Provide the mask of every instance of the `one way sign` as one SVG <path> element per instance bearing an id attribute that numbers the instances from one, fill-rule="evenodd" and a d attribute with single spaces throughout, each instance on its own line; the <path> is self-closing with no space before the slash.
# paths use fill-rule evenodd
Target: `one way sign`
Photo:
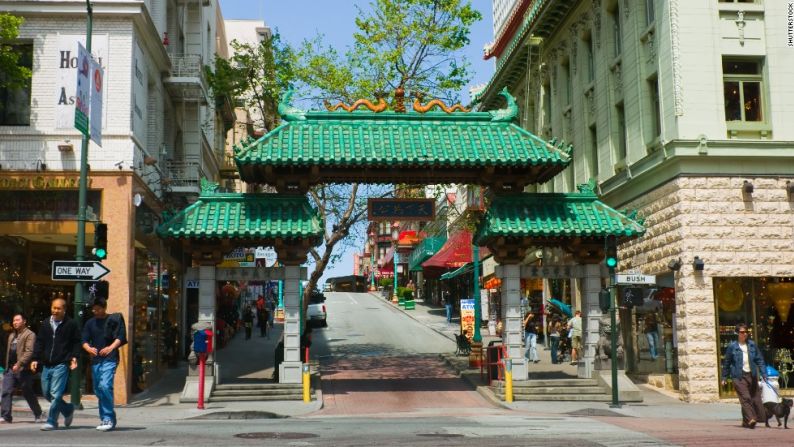
<path id="1" fill-rule="evenodd" d="M 81 261 L 55 260 L 52 264 L 52 269 L 51 276 L 52 280 L 67 281 L 96 281 L 110 273 L 110 270 L 101 263 L 94 261 Z"/>

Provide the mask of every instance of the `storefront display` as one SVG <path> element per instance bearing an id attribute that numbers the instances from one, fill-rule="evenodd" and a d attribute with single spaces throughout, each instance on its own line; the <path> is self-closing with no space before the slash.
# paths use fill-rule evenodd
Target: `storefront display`
<path id="1" fill-rule="evenodd" d="M 678 370 L 678 363 L 677 346 L 675 334 L 675 316 L 676 312 L 675 289 L 671 287 L 663 287 L 657 290 L 645 291 L 648 295 L 640 306 L 624 307 L 620 309 L 621 320 L 630 321 L 629 325 L 623 327 L 624 338 L 627 337 L 627 367 L 630 372 L 638 374 L 676 374 Z"/>
<path id="2" fill-rule="evenodd" d="M 780 371 L 781 395 L 794 395 L 792 352 L 794 348 L 794 319 L 789 315 L 794 297 L 794 278 L 772 278 L 768 277 L 754 278 L 743 278 L 714 278 L 714 296 L 717 315 L 717 342 L 720 365 L 726 348 L 731 342 L 737 339 L 735 327 L 739 322 L 748 324 L 751 337 L 759 347 L 766 363 Z M 735 394 L 729 379 L 726 386 L 720 386 L 720 396 L 729 396 Z"/>

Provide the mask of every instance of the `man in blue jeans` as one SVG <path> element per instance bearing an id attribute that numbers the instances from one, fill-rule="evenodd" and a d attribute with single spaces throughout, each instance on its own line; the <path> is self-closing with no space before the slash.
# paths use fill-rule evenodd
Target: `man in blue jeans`
<path id="1" fill-rule="evenodd" d="M 66 428 L 71 425 L 75 409 L 72 403 L 67 404 L 63 399 L 66 388 L 69 371 L 77 368 L 77 361 L 80 354 L 80 335 L 76 322 L 65 315 L 66 301 L 61 298 L 54 298 L 51 303 L 51 317 L 43 321 L 36 337 L 31 365 L 31 370 L 35 372 L 39 365 L 43 366 L 41 381 L 42 390 L 45 398 L 51 402 L 46 423 L 41 426 L 41 430 L 46 431 L 58 429 L 58 415 L 63 414 Z"/>
<path id="2" fill-rule="evenodd" d="M 119 359 L 118 349 L 127 343 L 125 323 L 120 313 L 108 315 L 106 311 L 107 303 L 104 298 L 96 298 L 93 303 L 92 310 L 94 317 L 87 321 L 82 330 L 82 347 L 91 357 L 92 375 L 95 394 L 97 398 L 100 421 L 100 425 L 95 428 L 100 431 L 109 431 L 116 427 L 116 415 L 114 409 L 114 393 L 113 382 Z"/>

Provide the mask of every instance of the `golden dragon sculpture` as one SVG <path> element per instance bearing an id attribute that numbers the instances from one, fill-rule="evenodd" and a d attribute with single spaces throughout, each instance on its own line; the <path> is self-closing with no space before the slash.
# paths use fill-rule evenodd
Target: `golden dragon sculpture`
<path id="1" fill-rule="evenodd" d="M 356 101 L 351 105 L 340 102 L 335 105 L 333 105 L 327 101 L 323 101 L 327 110 L 331 111 L 335 111 L 341 108 L 348 112 L 352 112 L 363 106 L 373 112 L 381 112 L 387 109 L 388 105 L 382 97 L 379 97 L 376 105 L 367 99 L 360 99 Z"/>
<path id="2" fill-rule="evenodd" d="M 439 99 L 433 99 L 423 106 L 421 102 L 424 96 L 422 93 L 416 93 L 414 102 L 413 103 L 413 110 L 419 113 L 425 113 L 436 107 L 438 107 L 445 112 L 449 114 L 456 112 L 454 111 L 469 112 L 471 109 L 467 109 L 459 103 L 449 107 L 444 102 Z"/>

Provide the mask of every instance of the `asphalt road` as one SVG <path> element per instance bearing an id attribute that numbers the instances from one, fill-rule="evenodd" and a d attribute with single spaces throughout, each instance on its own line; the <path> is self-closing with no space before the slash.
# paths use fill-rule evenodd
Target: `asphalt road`
<path id="1" fill-rule="evenodd" d="M 420 446 L 602 446 L 606 447 L 691 445 L 695 446 L 794 445 L 794 431 L 759 428 L 753 431 L 741 429 L 735 422 L 722 420 L 700 421 L 657 417 L 628 417 L 585 403 L 575 411 L 560 412 L 555 404 L 539 402 L 518 410 L 508 410 L 491 404 L 441 363 L 437 353 L 454 351 L 454 342 L 409 317 L 381 298 L 366 294 L 330 293 L 326 304 L 329 314 L 327 327 L 313 330 L 312 355 L 319 359 L 323 374 L 323 409 L 304 416 L 274 419 L 219 419 L 219 413 L 209 412 L 200 419 L 171 418 L 166 406 L 149 412 L 143 409 L 134 417 L 127 413 L 123 425 L 113 432 L 101 433 L 94 430 L 95 414 L 78 416 L 72 429 L 41 433 L 32 423 L 20 421 L 0 428 L 0 445 L 49 446 L 255 446 L 380 446 L 397 445 Z"/>

